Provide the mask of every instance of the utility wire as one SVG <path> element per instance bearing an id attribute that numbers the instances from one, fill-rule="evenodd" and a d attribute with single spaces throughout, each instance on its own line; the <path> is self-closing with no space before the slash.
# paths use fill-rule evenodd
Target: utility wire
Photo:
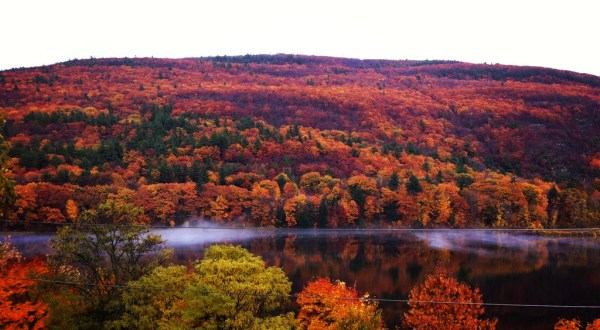
<path id="1" fill-rule="evenodd" d="M 316 229 L 308 228 L 286 228 L 264 227 L 244 227 L 224 226 L 220 227 L 214 226 L 192 226 L 186 227 L 180 226 L 176 227 L 167 225 L 158 225 L 103 223 L 73 222 L 47 222 L 12 220 L 0 220 L 0 222 L 11 224 L 26 224 L 45 225 L 68 226 L 104 226 L 127 227 L 142 227 L 150 229 L 193 229 L 216 230 L 245 230 L 268 231 L 302 231 L 309 232 L 313 231 L 332 232 L 341 232 L 345 231 L 354 232 L 448 232 L 454 231 L 475 232 L 483 231 L 488 232 L 571 232 L 576 231 L 589 232 L 600 231 L 600 227 L 584 228 L 557 228 L 553 229 L 549 228 L 538 229 L 532 228 L 420 228 L 326 228 L 320 228 Z"/>
<path id="2" fill-rule="evenodd" d="M 295 294 L 259 293 L 252 292 L 230 291 L 189 290 L 189 291 L 205 294 L 220 294 L 250 296 L 263 297 L 297 298 L 301 297 L 306 298 L 320 299 L 343 300 L 369 302 L 401 303 L 422 304 L 457 305 L 474 305 L 483 306 L 506 307 L 541 308 L 566 309 L 600 309 L 600 306 L 590 305 L 571 305 L 549 304 L 529 304 L 507 303 L 472 302 L 450 301 L 418 300 L 399 299 L 389 298 L 342 297 L 322 296 Z M 45 283 L 49 283 L 66 286 L 95 286 L 134 290 L 164 291 L 175 292 L 180 292 L 180 289 L 174 289 L 155 287 L 142 286 L 116 285 L 112 284 L 104 285 L 80 282 L 23 277 L 0 276 L 3 279 L 8 279 L 30 281 Z"/>

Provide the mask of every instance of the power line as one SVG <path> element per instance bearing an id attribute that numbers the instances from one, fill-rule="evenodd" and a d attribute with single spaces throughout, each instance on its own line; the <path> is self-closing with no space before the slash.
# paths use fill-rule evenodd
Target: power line
<path id="1" fill-rule="evenodd" d="M 571 305 L 549 304 L 529 304 L 507 303 L 472 302 L 450 301 L 418 300 L 387 298 L 334 297 L 330 296 L 303 295 L 297 294 L 259 293 L 252 292 L 230 291 L 216 291 L 192 289 L 191 292 L 195 292 L 203 294 L 219 294 L 268 297 L 297 298 L 301 297 L 308 298 L 319 299 L 360 301 L 365 302 L 403 303 L 426 304 L 451 305 L 471 305 L 501 307 L 545 308 L 560 309 L 600 309 L 600 306 L 590 305 Z M 0 278 L 7 279 L 20 280 L 54 284 L 66 286 L 92 286 L 116 288 L 120 289 L 177 292 L 181 292 L 181 289 L 173 289 L 157 287 L 139 286 L 121 285 L 111 284 L 103 285 L 92 283 L 34 278 L 6 276 L 0 276 Z"/>
<path id="2" fill-rule="evenodd" d="M 311 232 L 317 231 L 326 232 L 424 232 L 457 232 L 461 231 L 466 232 L 564 232 L 600 232 L 600 227 L 584 228 L 543 228 L 539 229 L 533 228 L 320 228 L 316 229 L 312 228 L 287 228 L 265 227 L 246 227 L 224 226 L 183 226 L 155 225 L 133 224 L 103 223 L 71 222 L 44 222 L 21 220 L 0 220 L 0 222 L 11 224 L 25 224 L 44 225 L 67 226 L 89 226 L 93 227 L 104 226 L 127 227 L 141 227 L 151 229 L 192 229 L 215 230 L 245 230 L 268 231 L 290 231 L 288 230 Z"/>

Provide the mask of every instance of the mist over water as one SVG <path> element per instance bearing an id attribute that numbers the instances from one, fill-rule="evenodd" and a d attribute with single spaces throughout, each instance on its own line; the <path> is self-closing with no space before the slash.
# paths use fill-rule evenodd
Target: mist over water
<path id="1" fill-rule="evenodd" d="M 288 229 L 230 227 L 221 226 L 212 222 L 198 220 L 187 222 L 182 227 L 151 229 L 151 233 L 160 235 L 166 242 L 166 247 L 175 249 L 175 253 L 182 252 L 188 254 L 192 251 L 198 252 L 198 259 L 206 247 L 213 244 L 226 243 L 247 246 L 262 240 L 298 240 L 319 242 L 325 240 L 334 241 L 344 244 L 349 240 L 376 240 L 397 247 L 404 247 L 418 245 L 413 248 L 425 247 L 433 250 L 464 254 L 487 258 L 505 258 L 512 253 L 526 252 L 532 255 L 545 255 L 549 253 L 558 257 L 566 257 L 570 254 L 600 252 L 600 239 L 588 237 L 569 237 L 541 236 L 519 232 L 478 230 L 411 230 L 379 229 Z M 5 241 L 9 239 L 15 247 L 25 256 L 52 254 L 52 250 L 49 241 L 54 235 L 47 233 L 33 233 L 15 232 L 13 233 L 0 233 L 0 240 Z M 269 254 L 277 254 L 279 251 L 264 251 Z"/>
<path id="2" fill-rule="evenodd" d="M 447 250 L 455 252 L 459 252 L 474 253 L 482 255 L 490 255 L 493 250 L 517 250 L 530 251 L 533 249 L 542 247 L 551 249 L 551 252 L 560 253 L 562 250 L 580 247 L 588 249 L 595 249 L 600 251 L 600 240 L 589 237 L 570 237 L 540 236 L 533 234 L 528 234 L 498 231 L 474 230 L 436 230 L 432 231 L 417 231 L 411 232 L 415 237 L 425 242 L 430 248 L 440 250 Z"/>
<path id="3" fill-rule="evenodd" d="M 180 228 L 158 229 L 152 230 L 151 232 L 159 235 L 167 241 L 167 247 L 177 248 L 198 245 L 204 245 L 220 243 L 229 243 L 242 242 L 257 239 L 263 237 L 268 237 L 273 235 L 273 233 L 258 230 L 246 229 L 220 228 L 198 228 L 190 227 L 188 228 Z"/>
<path id="4" fill-rule="evenodd" d="M 318 239 L 329 238 L 338 239 L 359 238 L 377 238 L 389 241 L 395 241 L 399 244 L 407 244 L 407 241 L 420 241 L 431 249 L 488 256 L 508 250 L 515 251 L 530 251 L 541 247 L 554 253 L 560 253 L 575 248 L 591 249 L 600 251 L 600 239 L 589 237 L 569 237 L 541 236 L 516 232 L 506 232 L 502 231 L 446 229 L 434 230 L 359 229 L 284 229 L 262 228 L 226 227 L 207 221 L 191 221 L 179 227 L 151 229 L 151 233 L 159 235 L 167 241 L 166 245 L 170 248 L 194 249 L 220 243 L 241 244 L 261 239 L 272 238 Z M 26 256 L 52 253 L 49 241 L 54 235 L 47 233 L 13 232 L 0 233 L 0 241 L 9 240 Z"/>
<path id="5" fill-rule="evenodd" d="M 47 233 L 14 232 L 0 232 L 0 241 L 10 241 L 13 246 L 16 247 L 23 256 L 27 257 L 39 255 L 45 255 L 52 252 L 49 241 L 55 235 Z"/>
<path id="6" fill-rule="evenodd" d="M 410 241 L 420 241 L 430 249 L 475 254 L 482 256 L 488 256 L 508 250 L 515 251 L 530 251 L 541 248 L 546 252 L 560 253 L 566 250 L 581 248 L 596 250 L 600 251 L 600 239 L 588 237 L 567 237 L 545 236 L 515 232 L 476 230 L 451 230 L 445 229 L 435 230 L 353 229 L 284 229 L 260 228 L 221 227 L 217 226 L 209 227 L 202 225 L 195 226 L 160 229 L 153 229 L 153 233 L 161 235 L 167 242 L 168 247 L 181 248 L 222 243 L 240 244 L 266 238 L 322 239 L 326 238 L 335 239 L 363 239 L 371 237 L 404 244 Z"/>

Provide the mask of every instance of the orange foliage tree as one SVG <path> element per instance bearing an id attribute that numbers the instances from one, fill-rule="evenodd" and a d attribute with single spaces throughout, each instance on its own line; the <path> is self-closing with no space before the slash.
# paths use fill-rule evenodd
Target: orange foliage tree
<path id="1" fill-rule="evenodd" d="M 559 319 L 555 325 L 554 328 L 556 330 L 578 330 L 582 329 L 582 325 L 580 320 L 576 319 Z M 589 330 L 599 330 L 600 328 L 600 319 L 596 319 L 592 322 L 587 324 L 586 328 L 584 329 Z"/>
<path id="2" fill-rule="evenodd" d="M 263 180 L 253 185 L 251 193 L 252 200 L 251 205 L 251 217 L 255 224 L 263 226 L 267 226 L 274 225 L 275 221 L 275 216 L 277 208 L 277 202 L 281 194 L 278 184 L 274 181 L 270 180 Z"/>
<path id="3" fill-rule="evenodd" d="M 345 283 L 340 281 L 336 281 L 332 282 L 329 278 L 320 278 L 307 284 L 298 297 L 297 301 L 300 306 L 300 311 L 297 318 L 298 325 L 303 329 L 383 329 L 383 322 L 381 316 L 381 312 L 378 308 L 376 303 L 368 299 L 368 294 L 360 298 L 358 292 L 355 288 L 347 287 Z"/>
<path id="4" fill-rule="evenodd" d="M 468 285 L 458 282 L 455 278 L 448 275 L 444 269 L 439 268 L 432 274 L 428 275 L 423 283 L 413 288 L 409 295 L 409 302 L 410 310 L 404 314 L 406 324 L 414 329 L 494 329 L 498 320 L 479 319 L 484 312 L 482 297 L 478 289 L 471 289 Z"/>
<path id="5" fill-rule="evenodd" d="M 8 242 L 0 242 L 0 289 L 0 326 L 4 329 L 43 329 L 49 316 L 48 311 L 48 306 L 34 293 L 33 288 L 36 282 L 25 279 L 36 274 L 42 274 L 48 272 L 45 263 L 40 260 L 36 260 L 29 262 L 25 262 L 19 252 Z"/>

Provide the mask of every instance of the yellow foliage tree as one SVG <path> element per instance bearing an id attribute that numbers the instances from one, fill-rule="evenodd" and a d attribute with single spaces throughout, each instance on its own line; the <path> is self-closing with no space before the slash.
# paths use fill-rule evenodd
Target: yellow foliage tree
<path id="1" fill-rule="evenodd" d="M 74 221 L 76 221 L 79 215 L 79 210 L 77 204 L 72 199 L 68 199 L 65 207 L 67 215 L 69 220 Z"/>

